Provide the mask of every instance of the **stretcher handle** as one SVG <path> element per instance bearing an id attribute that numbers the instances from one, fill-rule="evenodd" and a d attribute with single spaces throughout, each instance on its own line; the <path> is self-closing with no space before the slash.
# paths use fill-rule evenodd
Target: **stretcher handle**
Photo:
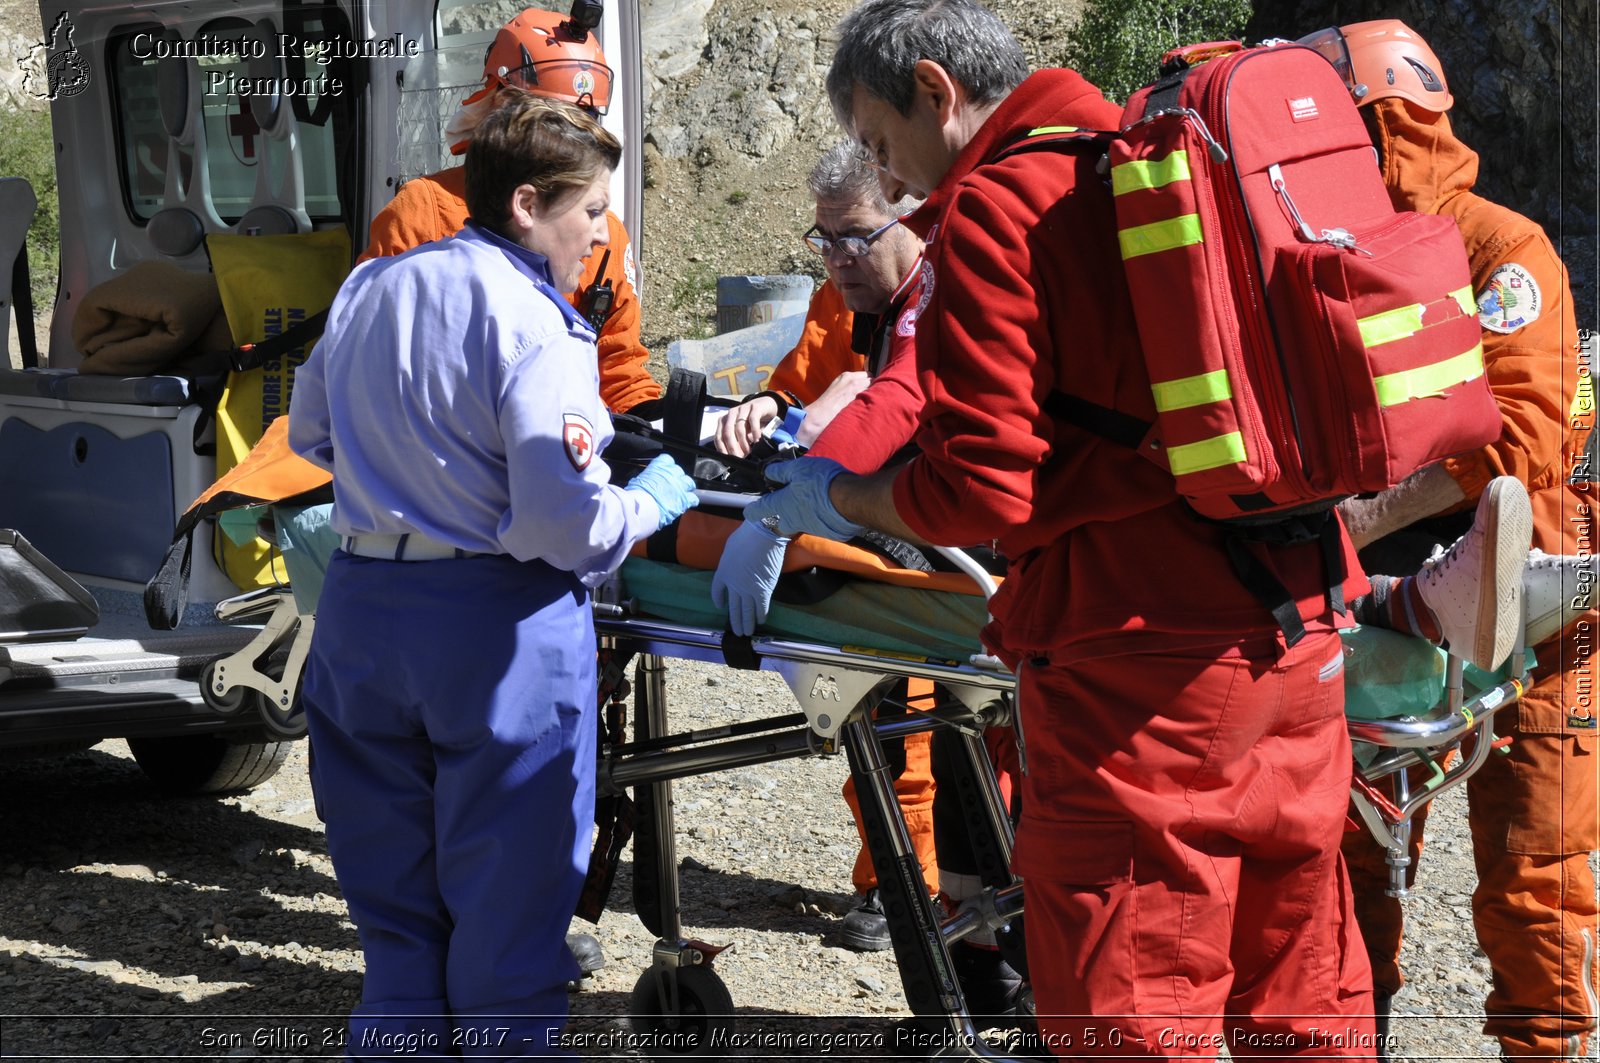
<path id="1" fill-rule="evenodd" d="M 933 546 L 935 550 L 977 583 L 987 602 L 996 592 L 998 587 L 991 575 L 969 555 L 958 549 L 939 546 Z M 707 489 L 696 489 L 694 493 L 703 505 L 732 509 L 741 511 L 762 496 L 754 493 L 732 492 Z"/>

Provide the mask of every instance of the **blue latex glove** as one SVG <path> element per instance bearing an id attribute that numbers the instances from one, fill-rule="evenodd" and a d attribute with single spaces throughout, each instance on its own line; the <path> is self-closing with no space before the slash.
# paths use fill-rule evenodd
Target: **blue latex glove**
<path id="1" fill-rule="evenodd" d="M 644 493 L 654 500 L 661 513 L 659 527 L 664 527 L 676 520 L 688 510 L 698 505 L 699 499 L 694 493 L 695 485 L 693 479 L 682 471 L 670 454 L 660 454 L 626 484 L 626 489 Z"/>
<path id="2" fill-rule="evenodd" d="M 772 534 L 758 525 L 743 521 L 726 542 L 711 586 L 711 599 L 720 608 L 728 608 L 730 629 L 737 635 L 750 636 L 767 617 L 772 594 L 781 573 L 785 547 L 790 540 Z"/>
<path id="3" fill-rule="evenodd" d="M 759 524 L 769 532 L 790 536 L 803 532 L 843 542 L 868 530 L 844 518 L 833 505 L 829 496 L 830 485 L 837 476 L 846 471 L 839 463 L 825 458 L 806 457 L 765 467 L 765 475 L 769 481 L 787 486 L 752 503 L 745 511 L 745 521 Z"/>

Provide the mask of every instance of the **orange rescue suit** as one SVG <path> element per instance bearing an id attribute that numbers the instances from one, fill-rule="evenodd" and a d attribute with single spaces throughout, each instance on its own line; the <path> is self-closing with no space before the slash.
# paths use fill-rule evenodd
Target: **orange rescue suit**
<path id="1" fill-rule="evenodd" d="M 1472 904 L 1477 935 L 1493 969 L 1493 987 L 1485 1003 L 1485 1033 L 1498 1038 L 1508 1058 L 1576 1056 L 1572 1043 L 1594 1030 L 1597 897 L 1588 855 L 1597 845 L 1597 754 L 1592 651 L 1597 614 L 1593 609 L 1537 649 L 1539 681 L 1521 700 L 1495 717 L 1496 731 L 1513 739 L 1504 756 L 1492 756 L 1468 783 L 1469 815 L 1478 881 Z M 1593 402 L 1581 364 L 1567 274 L 1548 237 L 1535 222 L 1472 193 L 1479 157 L 1454 135 L 1447 117 L 1389 98 L 1364 108 L 1383 160 L 1385 180 L 1397 208 L 1453 216 L 1467 247 L 1483 328 L 1485 372 L 1505 422 L 1500 438 L 1481 450 L 1449 459 L 1443 464 L 1474 506 L 1490 478 L 1512 474 L 1526 483 L 1534 507 L 1534 546 L 1547 552 L 1592 555 L 1595 549 L 1594 484 L 1569 484 L 1593 428 Z M 1345 847 L 1377 989 L 1392 993 L 1400 987 L 1400 902 L 1384 895 L 1384 853 L 1363 833 L 1349 835 Z M 1421 851 L 1421 815 L 1413 833 L 1413 859 Z"/>

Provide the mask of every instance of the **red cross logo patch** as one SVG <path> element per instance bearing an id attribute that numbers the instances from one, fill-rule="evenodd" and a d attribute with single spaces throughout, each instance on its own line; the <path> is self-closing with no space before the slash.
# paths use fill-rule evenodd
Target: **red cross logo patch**
<path id="1" fill-rule="evenodd" d="M 593 427 L 587 419 L 577 414 L 568 413 L 563 416 L 563 439 L 567 456 L 575 469 L 581 472 L 587 468 L 593 456 L 595 439 Z"/>

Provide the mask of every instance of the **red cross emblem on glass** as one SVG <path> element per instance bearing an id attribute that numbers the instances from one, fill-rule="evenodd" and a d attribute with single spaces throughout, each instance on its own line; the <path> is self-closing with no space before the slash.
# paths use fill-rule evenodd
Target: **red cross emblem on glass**
<path id="1" fill-rule="evenodd" d="M 253 160 L 256 154 L 254 140 L 261 130 L 253 115 L 245 98 L 238 97 L 239 113 L 228 116 L 228 127 L 230 134 L 239 138 L 242 145 L 243 160 Z"/>

